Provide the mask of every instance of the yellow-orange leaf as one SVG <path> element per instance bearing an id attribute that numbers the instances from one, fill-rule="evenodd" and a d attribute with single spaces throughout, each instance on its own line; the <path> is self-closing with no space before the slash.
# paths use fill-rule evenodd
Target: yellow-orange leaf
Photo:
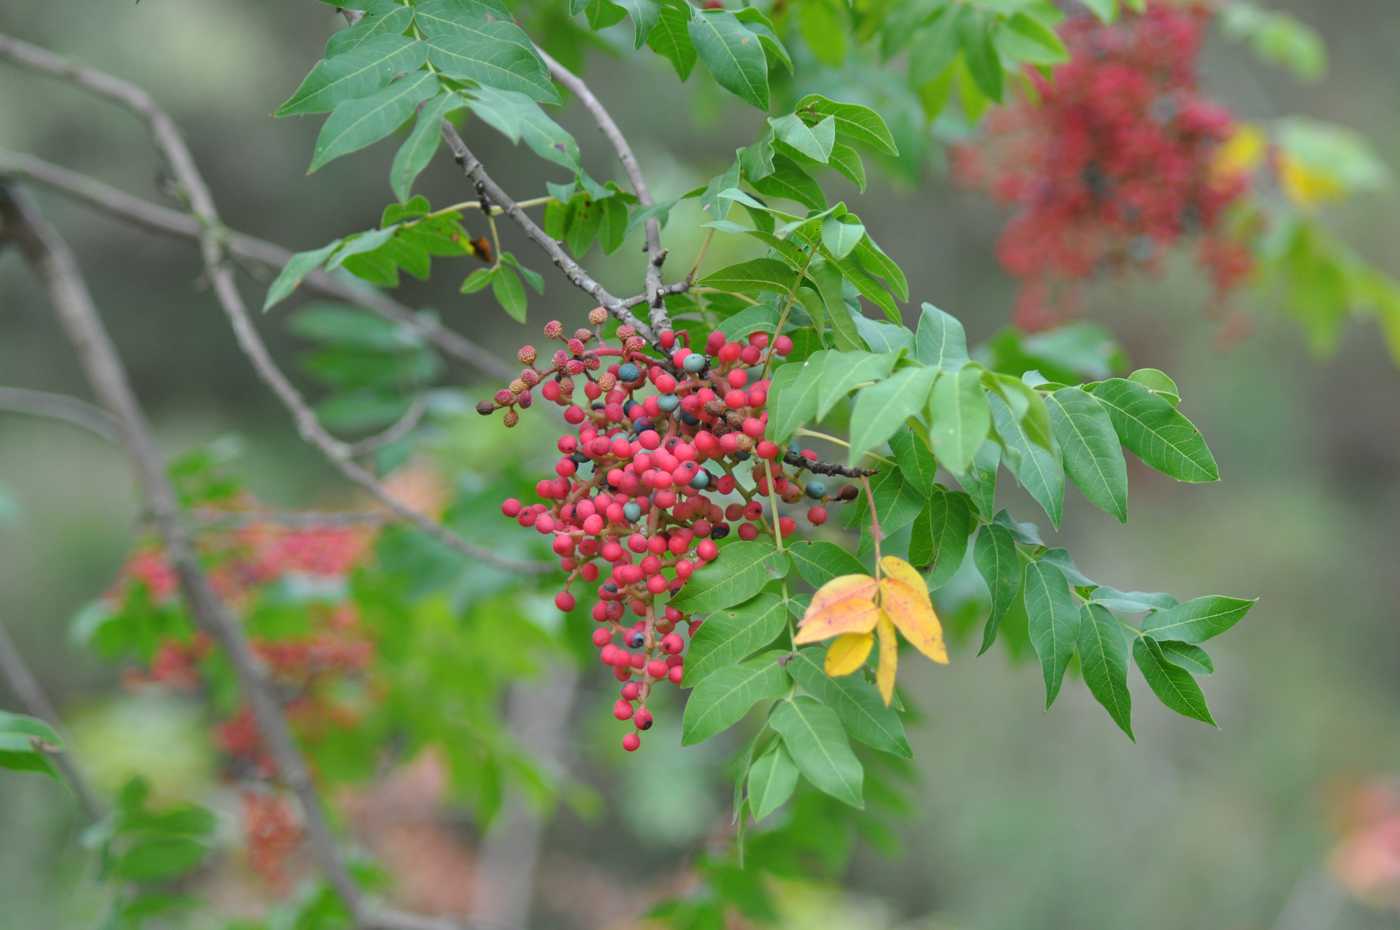
<path id="1" fill-rule="evenodd" d="M 897 672 L 898 650 L 896 631 L 888 615 L 881 611 L 877 628 L 880 644 L 877 677 L 878 688 L 886 707 L 891 703 Z"/>
<path id="2" fill-rule="evenodd" d="M 874 600 L 880 589 L 875 579 L 864 575 L 845 575 L 831 579 L 815 593 L 804 615 L 794 643 L 801 644 L 821 641 L 840 634 L 851 633 L 869 633 L 876 624 L 878 609 Z"/>
<path id="3" fill-rule="evenodd" d="M 871 633 L 852 633 L 841 635 L 834 640 L 827 652 L 824 665 L 826 674 L 832 677 L 838 677 L 853 673 L 863 665 L 872 649 L 874 638 Z"/>
<path id="4" fill-rule="evenodd" d="M 925 582 L 916 569 L 906 561 L 893 556 L 885 556 L 880 564 L 885 574 L 880 583 L 882 608 L 905 639 L 933 661 L 946 665 L 948 658 L 940 622 L 933 608 Z"/>

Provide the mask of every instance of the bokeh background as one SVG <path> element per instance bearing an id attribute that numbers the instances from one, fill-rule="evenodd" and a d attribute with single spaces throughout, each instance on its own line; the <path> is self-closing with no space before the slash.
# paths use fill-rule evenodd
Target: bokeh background
<path id="1" fill-rule="evenodd" d="M 1127 742 L 1082 688 L 1070 687 L 1047 715 L 1037 670 L 962 644 L 949 668 L 925 669 L 910 687 L 927 714 L 913 737 L 921 776 L 898 856 L 859 852 L 838 901 L 801 889 L 785 894 L 790 927 L 881 927 L 1358 930 L 1400 926 L 1398 913 L 1357 899 L 1335 867 L 1340 819 L 1360 787 L 1400 779 L 1400 373 L 1374 329 L 1355 325 L 1332 357 L 1311 356 L 1295 326 L 1266 306 L 1251 306 L 1254 332 L 1224 348 L 1206 284 L 1184 263 L 1161 279 L 1096 286 L 1086 314 L 1112 329 L 1135 364 L 1169 370 L 1183 387 L 1185 408 L 1211 441 L 1225 480 L 1191 488 L 1135 468 L 1128 527 L 1073 498 L 1060 539 L 1089 574 L 1122 588 L 1262 596 L 1248 620 L 1217 643 L 1218 674 L 1204 682 L 1220 731 L 1174 717 L 1137 692 L 1137 745 Z M 387 200 L 388 144 L 304 175 L 317 123 L 269 117 L 300 79 L 335 24 L 329 9 L 312 2 L 9 0 L 0 7 L 0 28 L 145 84 L 182 123 L 229 225 L 301 250 L 374 223 Z M 121 692 L 117 671 L 71 643 L 71 616 L 108 586 L 128 550 L 139 516 L 127 465 L 118 449 L 64 426 L 0 412 L 0 616 L 69 716 L 85 759 L 106 786 L 135 770 L 196 796 L 216 782 L 215 764 L 195 710 Z M 308 448 L 238 354 L 188 244 L 151 237 L 41 192 L 38 198 L 73 243 L 163 443 L 172 452 L 228 434 L 241 438 L 239 469 L 264 500 L 285 507 L 344 502 L 350 495 Z M 641 907 L 627 876 L 661 882 L 727 814 L 720 755 L 672 752 L 655 740 L 636 760 L 580 763 L 576 775 L 604 789 L 596 814 L 562 813 L 549 827 L 532 926 L 620 926 Z M 1388 0 L 1299 0 L 1283 4 L 1322 32 L 1332 52 L 1327 80 L 1303 86 L 1219 41 L 1207 56 L 1206 85 L 1244 117 L 1311 114 L 1365 131 L 1387 163 L 1400 169 L 1400 10 Z M 877 175 L 856 209 L 909 276 L 913 295 L 959 315 L 974 341 L 1007 324 L 1015 286 L 997 267 L 992 248 L 1005 215 L 978 195 L 955 190 L 934 157 L 917 189 Z M 674 81 L 661 59 L 597 54 L 586 75 L 631 136 L 658 196 L 673 196 L 721 170 L 762 119 Z M 90 926 L 97 908 L 90 863 L 73 844 L 81 825 L 64 793 L 42 779 L 0 776 L 0 928 Z M 145 131 L 136 121 L 66 86 L 0 67 L 0 146 L 45 157 L 146 196 L 160 196 Z M 59 329 L 16 256 L 0 254 L 0 384 L 88 395 Z M 409 281 L 401 295 L 508 355 L 549 315 L 578 320 L 587 304 L 553 276 L 527 330 L 512 324 L 485 295 L 462 297 L 452 276 L 428 286 Z M 1400 193 L 1349 202 L 1332 213 L 1338 231 L 1381 268 L 1400 274 Z M 507 190 L 529 197 L 540 183 L 537 164 L 482 127 L 469 138 Z M 560 120 L 575 132 L 597 177 L 615 176 L 599 136 L 570 110 Z M 419 183 L 435 205 L 462 198 L 461 180 L 445 157 Z M 568 730 L 572 759 L 595 759 L 616 734 L 576 721 Z M 599 267 L 617 293 L 638 291 L 632 245 Z M 678 268 L 699 244 L 679 210 L 667 235 Z M 291 360 L 298 346 L 274 314 L 261 327 L 280 357 Z M 15 705 L 0 683 L 0 708 Z"/>

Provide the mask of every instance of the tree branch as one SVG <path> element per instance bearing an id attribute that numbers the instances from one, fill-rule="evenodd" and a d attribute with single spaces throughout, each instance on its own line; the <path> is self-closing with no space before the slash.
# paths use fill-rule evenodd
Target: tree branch
<path id="1" fill-rule="evenodd" d="M 141 488 L 184 597 L 195 619 L 219 644 L 229 659 L 280 775 L 298 799 L 305 821 L 309 844 L 321 870 L 357 921 L 363 909 L 361 896 L 337 850 L 325 810 L 262 665 L 243 633 L 238 620 L 220 599 L 204 573 L 195 550 L 181 523 L 176 493 L 120 359 L 101 320 L 71 250 L 53 228 L 13 189 L 0 187 L 0 212 L 7 234 L 16 241 L 29 264 L 49 294 L 55 312 L 68 336 L 95 394 L 115 417 L 123 442 L 133 462 Z"/>
<path id="2" fill-rule="evenodd" d="M 119 441 L 113 418 L 104 410 L 77 398 L 52 392 L 0 386 L 0 410 L 62 421 L 83 429 L 109 442 Z"/>
<path id="3" fill-rule="evenodd" d="M 103 816 L 104 806 L 95 793 L 71 754 L 72 741 L 64 729 L 57 710 L 28 666 L 4 625 L 0 623 L 0 671 L 27 712 L 49 724 L 63 739 L 64 745 L 62 751 L 50 754 L 60 769 L 89 819 L 95 821 Z"/>
<path id="4" fill-rule="evenodd" d="M 352 447 L 326 432 L 303 397 L 280 370 L 254 326 L 225 256 L 225 243 L 213 197 L 188 148 L 173 121 L 144 90 L 131 83 L 68 61 L 46 50 L 0 34 L 0 55 L 49 75 L 64 78 L 132 110 L 148 122 L 155 141 L 200 226 L 199 241 L 206 271 L 239 345 L 260 378 L 286 407 L 303 439 L 319 451 L 342 476 L 357 485 L 397 515 L 442 544 L 462 554 L 510 572 L 536 574 L 553 569 L 549 562 L 523 562 L 498 555 L 494 550 L 470 543 L 428 516 L 403 503 L 380 484 L 373 474 L 352 460 Z M 534 226 L 517 205 L 500 204 Z"/>
<path id="5" fill-rule="evenodd" d="M 197 219 L 189 214 L 146 201 L 97 180 L 28 155 L 0 150 L 0 178 L 24 179 L 74 199 L 118 219 L 162 235 L 198 240 L 203 228 Z M 517 371 L 481 346 L 432 319 L 421 315 L 379 290 L 347 282 L 341 276 L 316 269 L 302 281 L 305 288 L 359 306 L 407 328 L 436 345 L 441 351 L 503 381 L 514 377 Z M 281 269 L 294 253 L 271 242 L 222 227 L 225 246 L 231 256 L 274 269 Z"/>
<path id="6" fill-rule="evenodd" d="M 523 232 L 545 252 L 570 282 L 591 296 L 619 321 L 631 326 L 647 341 L 654 341 L 653 329 L 635 316 L 623 301 L 612 294 L 584 270 L 564 249 L 560 243 L 546 233 L 489 176 L 479 160 L 472 154 L 458 132 L 448 121 L 444 120 L 441 126 L 441 133 L 456 161 L 467 177 L 492 204 L 503 208 L 508 216 L 521 228 Z"/>
<path id="7" fill-rule="evenodd" d="M 536 45 L 536 50 L 554 77 L 577 97 L 611 144 L 643 208 L 653 207 L 654 202 L 640 167 L 628 142 L 608 111 L 584 81 Z M 646 285 L 646 302 L 650 309 L 650 322 L 653 330 L 658 331 L 671 327 L 665 306 L 661 270 L 667 255 L 661 244 L 659 221 L 654 217 L 646 220 L 645 229 L 647 264 L 645 277 Z"/>

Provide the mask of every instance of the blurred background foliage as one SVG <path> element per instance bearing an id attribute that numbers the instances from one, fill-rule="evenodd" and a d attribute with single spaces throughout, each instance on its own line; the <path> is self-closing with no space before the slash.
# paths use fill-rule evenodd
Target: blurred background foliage
<path id="1" fill-rule="evenodd" d="M 1218 590 L 1264 598 L 1215 657 L 1227 674 L 1204 682 L 1221 731 L 1191 725 L 1142 700 L 1136 746 L 1121 739 L 1086 693 L 1072 689 L 1045 715 L 1036 670 L 961 641 L 949 669 L 927 669 L 906 684 L 924 716 L 911 733 L 920 773 L 894 831 L 897 856 L 859 842 L 839 892 L 788 877 L 774 887 L 781 922 L 791 927 L 1068 928 L 1237 928 L 1366 930 L 1395 926 L 1395 911 L 1355 893 L 1400 852 L 1370 851 L 1352 828 L 1388 811 L 1385 779 L 1400 777 L 1400 590 L 1392 537 L 1400 521 L 1400 419 L 1395 365 L 1373 327 L 1346 327 L 1329 356 L 1313 355 L 1286 316 L 1258 306 L 1251 334 L 1222 346 L 1208 285 L 1183 261 L 1157 280 L 1119 280 L 1090 289 L 1084 313 L 1116 334 L 1134 364 L 1172 370 L 1222 466 L 1223 484 L 1185 489 L 1140 467 L 1133 471 L 1133 522 L 1126 528 L 1076 499 L 1060 536 L 1089 574 L 1191 595 Z M 391 192 L 366 158 L 391 158 L 387 145 L 305 176 L 315 125 L 268 117 L 300 79 L 337 22 L 317 3 L 235 4 L 198 0 L 117 5 L 23 0 L 0 11 L 0 28 L 147 85 L 183 125 L 231 226 L 301 250 L 375 224 Z M 62 426 L 4 414 L 0 426 L 0 616 L 68 715 L 79 754 L 106 792 L 142 774 L 159 802 L 200 799 L 230 832 L 238 800 L 220 784 L 215 747 L 199 711 L 180 698 L 121 688 L 118 666 L 101 661 L 69 635 L 73 617 L 111 585 L 140 521 L 131 479 L 119 449 Z M 170 455 L 235 435 L 239 453 L 226 467 L 270 507 L 353 505 L 354 498 L 304 445 L 233 346 L 188 244 L 156 239 L 41 193 L 42 203 L 72 242 Z M 603 719 L 609 689 L 591 681 L 566 729 L 564 799 L 549 822 L 531 926 L 626 926 L 664 894 L 685 889 L 698 849 L 723 850 L 728 798 L 723 747 L 661 747 L 620 759 Z M 1296 82 L 1215 41 L 1205 60 L 1205 86 L 1249 121 L 1310 115 L 1364 131 L 1385 163 L 1400 166 L 1400 13 L 1380 0 L 1296 0 L 1281 5 L 1320 31 L 1330 51 L 1326 81 Z M 949 182 L 936 144 L 922 166 L 874 173 L 859 213 L 909 275 L 912 294 L 957 314 L 978 342 L 1007 324 L 1016 289 L 993 255 L 1004 211 Z M 472 698 L 470 656 L 491 655 L 488 674 L 525 674 L 584 634 L 560 637 L 530 596 L 500 598 L 491 575 L 408 550 L 397 555 L 434 596 L 397 603 L 393 584 L 376 593 L 384 615 L 425 636 L 436 611 L 452 647 L 406 644 L 440 662 L 405 681 L 464 702 Z M 659 198 L 677 196 L 723 169 L 761 125 L 761 115 L 675 81 L 662 60 L 599 51 L 586 74 L 631 137 Z M 95 926 L 104 910 L 91 859 L 74 842 L 85 826 L 62 790 L 44 779 L 6 775 L 0 781 L 0 928 Z M 0 87 L 0 135 L 6 148 L 35 153 L 153 198 L 162 189 L 142 126 L 72 89 L 7 69 Z M 433 453 L 483 506 L 456 514 L 473 538 L 496 542 L 492 499 L 550 460 L 544 424 L 506 434 L 477 422 L 461 399 L 443 395 L 430 417 Z M 87 394 L 42 294 L 12 257 L 0 261 L 0 383 Z M 383 860 L 424 869 L 422 896 L 467 886 L 487 785 L 434 786 L 433 773 L 406 772 L 406 796 L 438 799 L 434 832 L 376 848 Z M 553 277 L 524 328 L 507 319 L 485 294 L 462 296 L 449 275 L 428 285 L 407 280 L 401 295 L 509 357 L 550 316 L 579 319 L 584 303 Z M 1376 268 L 1400 273 L 1400 215 L 1392 192 L 1329 206 L 1329 226 Z M 543 193 L 537 166 L 491 132 L 468 137 L 504 187 L 520 198 Z M 569 109 L 559 119 L 579 140 L 595 177 L 616 176 L 598 133 Z M 701 241 L 691 201 L 673 212 L 666 244 L 685 261 Z M 638 241 L 598 265 L 616 293 L 636 292 Z M 419 182 L 434 204 L 461 199 L 460 176 L 444 157 Z M 263 330 L 283 359 L 311 349 L 307 335 L 270 318 Z M 554 777 L 522 765 L 499 778 L 542 802 Z M 266 895 L 254 876 L 241 874 L 209 894 L 225 905 Z M 819 815 L 794 824 L 821 844 L 834 845 L 843 827 Z M 473 744 L 481 735 L 451 733 L 463 720 L 445 706 L 436 735 Z M 451 383 L 476 385 L 474 372 L 449 369 Z M 464 791 L 477 815 L 452 818 Z M 660 728 L 676 727 L 675 707 L 661 709 Z M 606 41 L 631 42 L 627 23 Z"/>

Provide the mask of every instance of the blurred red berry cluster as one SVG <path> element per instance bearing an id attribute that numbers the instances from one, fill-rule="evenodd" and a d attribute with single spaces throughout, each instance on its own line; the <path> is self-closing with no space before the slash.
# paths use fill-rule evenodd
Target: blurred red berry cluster
<path id="1" fill-rule="evenodd" d="M 212 583 L 232 609 L 243 613 L 266 586 L 296 576 L 320 580 L 344 578 L 366 555 L 373 533 L 361 527 L 291 529 L 253 517 L 237 528 L 201 534 L 198 544 Z M 355 723 L 343 706 L 327 698 L 323 684 L 341 676 L 363 673 L 373 657 L 373 645 L 361 629 L 355 606 L 342 600 L 308 600 L 306 633 L 288 637 L 250 636 L 251 643 L 285 702 L 291 722 L 302 736 Z M 240 785 L 245 836 L 251 866 L 272 888 L 284 888 L 287 878 L 285 863 L 301 842 L 301 825 L 295 808 L 279 789 L 277 767 L 265 748 L 250 708 L 245 703 L 214 723 L 215 744 L 226 755 L 228 775 Z M 203 631 L 167 639 L 158 646 L 146 669 L 129 677 L 131 684 L 154 684 L 183 691 L 198 691 L 207 685 L 206 661 L 215 648 Z M 173 601 L 178 595 L 176 575 L 159 549 L 142 549 L 129 559 L 107 599 L 118 611 L 134 585 L 141 585 L 156 604 Z M 235 511 L 242 518 L 256 511 Z"/>
<path id="2" fill-rule="evenodd" d="M 702 622 L 660 598 L 673 598 L 697 569 L 719 558 L 718 541 L 732 534 L 745 541 L 778 531 L 785 539 L 797 530 L 795 518 L 774 511 L 778 502 L 794 505 L 807 497 L 806 519 L 815 526 L 827 521 L 826 502 L 855 498 L 855 485 L 833 488 L 814 471 L 823 469 L 811 452 L 786 451 L 766 437 L 771 364 L 793 351 L 790 337 L 759 332 L 734 340 L 717 330 L 694 347 L 688 334 L 662 330 L 653 347 L 625 325 L 618 330 L 619 345 L 609 345 L 594 331 L 582 328 L 569 337 L 557 321 L 545 326 L 545 336 L 565 344 L 543 361 L 532 345 L 520 349 L 521 376 L 479 408 L 484 415 L 506 407 L 507 424 L 515 422 L 516 408 L 530 407 L 535 393 L 561 408 L 569 430 L 558 439 L 554 476 L 537 482 L 538 503 L 505 500 L 502 513 L 550 538 L 566 579 L 554 602 L 565 613 L 589 599 L 598 658 L 622 684 L 613 715 L 634 725 L 623 739 L 624 750 L 635 751 L 654 718 L 646 703 L 654 685 L 683 681 L 685 636 L 694 634 Z M 595 309 L 589 321 L 600 326 L 607 314 Z"/>
<path id="3" fill-rule="evenodd" d="M 1000 238 L 997 255 L 1004 269 L 1021 281 L 1015 320 L 1024 328 L 1041 330 L 1074 311 L 1083 283 L 1097 275 L 1158 269 L 1167 250 L 1189 240 L 1220 294 L 1239 284 L 1252 268 L 1248 247 L 1225 230 L 1224 214 L 1248 189 L 1246 174 L 1221 171 L 1214 155 L 1236 128 L 1231 112 L 1207 97 L 1199 87 L 1198 60 L 1213 13 L 1208 3 L 1152 2 L 1142 14 L 1127 13 L 1111 24 L 1084 13 L 1070 16 L 1059 30 L 1071 57 L 1048 77 L 1035 69 L 1026 72 L 1037 97 L 992 111 L 981 136 L 954 149 L 954 173 L 962 184 L 983 190 L 1017 210 Z"/>

